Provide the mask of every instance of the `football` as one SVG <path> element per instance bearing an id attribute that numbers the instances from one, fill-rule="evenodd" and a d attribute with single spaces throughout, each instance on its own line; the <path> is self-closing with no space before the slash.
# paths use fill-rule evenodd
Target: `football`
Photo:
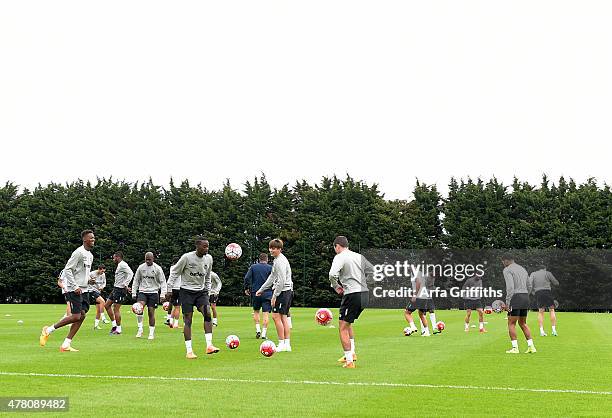
<path id="1" fill-rule="evenodd" d="M 132 312 L 137 315 L 141 315 L 143 312 L 143 307 L 141 304 L 137 302 L 138 303 L 134 303 L 131 308 Z"/>
<path id="2" fill-rule="evenodd" d="M 276 345 L 271 341 L 267 340 L 263 342 L 262 342 L 260 346 L 260 353 L 266 357 L 271 357 L 276 351 Z"/>
<path id="3" fill-rule="evenodd" d="M 325 326 L 327 325 L 332 321 L 333 317 L 332 313 L 329 309 L 325 308 L 320 308 L 316 313 L 315 318 L 318 324 Z"/>
<path id="4" fill-rule="evenodd" d="M 238 336 L 234 335 L 230 335 L 226 338 L 225 342 L 226 346 L 230 349 L 235 349 L 239 346 L 240 342 Z"/>
<path id="5" fill-rule="evenodd" d="M 226 246 L 225 251 L 225 255 L 227 259 L 232 260 L 236 260 L 241 257 L 242 253 L 242 250 L 240 246 L 236 243 L 231 243 Z"/>
<path id="6" fill-rule="evenodd" d="M 162 304 L 162 308 L 164 311 L 168 311 L 170 303 L 167 301 Z"/>
<path id="7" fill-rule="evenodd" d="M 494 311 L 493 310 L 491 306 L 486 306 L 484 309 L 484 313 L 486 314 L 490 314 Z"/>
<path id="8" fill-rule="evenodd" d="M 439 321 L 436 323 L 436 327 L 440 332 L 444 330 L 445 328 L 445 323 L 441 321 Z"/>
<path id="9" fill-rule="evenodd" d="M 404 328 L 403 332 L 405 336 L 409 336 L 413 333 L 412 328 L 408 326 Z"/>

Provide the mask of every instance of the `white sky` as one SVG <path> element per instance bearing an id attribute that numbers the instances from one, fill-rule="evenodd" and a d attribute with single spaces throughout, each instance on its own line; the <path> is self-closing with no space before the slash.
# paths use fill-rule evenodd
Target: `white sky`
<path id="1" fill-rule="evenodd" d="M 263 171 L 275 187 L 301 178 L 317 183 L 323 175 L 350 175 L 379 185 L 388 198 L 410 198 L 417 177 L 444 190 L 451 176 L 493 176 L 509 183 L 514 175 L 537 184 L 545 171 L 554 179 L 563 174 L 582 182 L 591 175 L 611 185 L 612 88 L 612 2 L 608 1 L 337 1 L 77 1 L 14 1 L 0 2 L 0 179 L 25 186 L 108 176 L 129 181 L 146 180 L 150 175 L 157 184 L 167 185 L 170 176 L 217 189 L 227 177 L 236 186 Z"/>

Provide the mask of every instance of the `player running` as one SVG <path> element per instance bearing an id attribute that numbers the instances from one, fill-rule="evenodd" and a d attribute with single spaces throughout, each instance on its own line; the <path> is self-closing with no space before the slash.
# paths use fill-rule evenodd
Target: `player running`
<path id="1" fill-rule="evenodd" d="M 179 294 L 181 282 L 180 278 L 173 278 L 173 284 L 170 288 L 170 285 L 165 292 L 167 294 L 171 294 L 171 299 L 165 299 L 169 302 L 168 307 L 167 315 L 164 324 L 172 328 L 179 328 L 180 303 L 180 299 Z M 175 257 L 172 262 L 168 283 L 169 283 L 172 276 L 172 268 L 178 261 L 180 257 Z"/>
<path id="2" fill-rule="evenodd" d="M 551 285 L 558 286 L 559 284 L 558 280 L 555 278 L 551 272 L 547 271 L 545 267 L 541 267 L 538 271 L 532 272 L 529 278 L 530 287 L 535 294 L 538 310 L 538 323 L 540 331 L 540 336 L 544 337 L 548 335 L 544 331 L 543 323 L 544 319 L 544 313 L 547 307 L 549 310 L 553 336 L 557 336 L 556 323 L 556 317 L 554 300 L 552 293 Z"/>
<path id="3" fill-rule="evenodd" d="M 212 322 L 213 326 L 218 326 L 218 319 L 216 307 L 218 301 L 219 295 L 222 285 L 222 283 L 219 277 L 215 272 L 211 272 L 211 288 L 209 300 L 211 308 L 212 314 Z"/>
<path id="4" fill-rule="evenodd" d="M 275 258 L 270 275 L 266 281 L 255 294 L 257 296 L 262 296 L 266 290 L 272 288 L 273 292 L 271 301 L 272 309 L 272 314 L 279 340 L 277 348 L 277 352 L 292 352 L 290 341 L 291 328 L 287 318 L 293 297 L 293 287 L 291 267 L 289 262 L 282 252 L 283 246 L 283 241 L 279 239 L 274 239 L 269 242 L 269 250 L 272 256 Z"/>
<path id="5" fill-rule="evenodd" d="M 482 274 L 476 274 L 466 280 L 462 288 L 462 293 L 466 310 L 465 325 L 465 332 L 469 332 L 470 326 L 470 319 L 472 310 L 476 310 L 479 318 L 479 332 L 483 334 L 487 332 L 484 326 L 484 315 L 482 297 L 482 290 L 483 286 L 482 281 Z"/>
<path id="6" fill-rule="evenodd" d="M 78 248 L 73 252 L 64 269 L 65 281 L 66 299 L 71 303 L 71 314 L 52 325 L 43 327 L 39 341 L 40 345 L 44 347 L 50 335 L 56 330 L 67 325 L 71 324 L 68 334 L 60 348 L 60 352 L 74 352 L 79 351 L 71 346 L 71 342 L 81 326 L 89 309 L 89 298 L 87 294 L 87 290 L 90 271 L 93 261 L 93 256 L 90 251 L 94 247 L 95 241 L 95 237 L 93 231 L 89 230 L 84 230 L 81 234 L 83 245 Z"/>
<path id="7" fill-rule="evenodd" d="M 244 282 L 245 294 L 252 297 L 253 318 L 256 330 L 256 339 L 260 338 L 267 339 L 267 331 L 269 320 L 269 314 L 272 310 L 271 302 L 272 294 L 272 290 L 267 290 L 260 296 L 255 295 L 256 291 L 263 285 L 271 274 L 272 268 L 268 263 L 268 255 L 265 253 L 259 253 L 258 262 L 250 266 L 244 278 Z M 263 313 L 263 330 L 260 326 L 260 309 Z"/>
<path id="8" fill-rule="evenodd" d="M 184 338 L 188 359 L 194 359 L 198 356 L 193 352 L 191 327 L 193 318 L 193 308 L 196 307 L 204 317 L 204 324 L 205 338 L 207 346 L 206 353 L 213 354 L 220 351 L 212 343 L 213 334 L 209 304 L 209 293 L 211 289 L 211 274 L 213 262 L 212 256 L 208 254 L 209 248 L 209 241 L 199 236 L 195 242 L 196 250 L 183 255 L 173 267 L 167 285 L 170 290 L 173 286 L 175 280 L 181 280 L 180 297 L 184 323 Z M 171 298 L 173 294 L 167 293 L 166 298 Z"/>
<path id="9" fill-rule="evenodd" d="M 356 361 L 354 333 L 352 325 L 367 306 L 369 301 L 369 295 L 366 278 L 373 274 L 373 266 L 360 254 L 349 250 L 348 239 L 344 236 L 337 236 L 333 243 L 336 254 L 329 272 L 329 277 L 331 285 L 342 298 L 340 306 L 339 325 L 339 337 L 345 355 L 337 361 L 344 363 L 343 368 L 355 368 L 354 362 Z"/>
<path id="10" fill-rule="evenodd" d="M 529 301 L 530 285 L 527 271 L 521 266 L 515 263 L 512 256 L 506 254 L 501 257 L 502 262 L 505 267 L 503 273 L 506 285 L 506 304 L 505 309 L 509 312 L 508 323 L 508 327 L 509 335 L 511 340 L 512 348 L 505 352 L 511 354 L 519 354 L 516 329 L 516 323 L 518 322 L 525 336 L 528 346 L 526 353 L 536 353 L 536 349 L 533 342 L 530 330 L 526 322 L 529 306 Z"/>
<path id="11" fill-rule="evenodd" d="M 160 266 L 154 262 L 156 256 L 151 252 L 145 253 L 145 262 L 139 265 L 135 274 L 132 289 L 132 298 L 142 305 L 142 307 L 147 306 L 148 310 L 149 333 L 148 340 L 153 340 L 155 331 L 155 311 L 160 301 L 159 293 L 161 289 L 164 293 L 167 287 L 165 274 Z M 141 313 L 137 318 L 138 331 L 135 338 L 141 338 L 143 333 L 143 316 Z"/>
<path id="12" fill-rule="evenodd" d="M 134 274 L 128 264 L 124 261 L 124 257 L 122 251 L 117 251 L 113 256 L 113 260 L 117 265 L 115 273 L 114 286 L 112 291 L 105 303 L 105 308 L 112 323 L 111 335 L 120 335 L 122 331 L 121 322 L 121 314 L 120 310 L 122 305 L 127 301 L 128 292 L 130 291 L 129 285 L 132 279 Z"/>
<path id="13" fill-rule="evenodd" d="M 97 270 L 91 272 L 90 275 L 88 290 L 90 296 L 90 300 L 95 302 L 96 306 L 96 316 L 94 326 L 94 330 L 101 330 L 99 324 L 101 319 L 105 324 L 110 322 L 105 317 L 104 309 L 105 301 L 102 296 L 102 292 L 106 285 L 105 267 L 102 263 Z"/>

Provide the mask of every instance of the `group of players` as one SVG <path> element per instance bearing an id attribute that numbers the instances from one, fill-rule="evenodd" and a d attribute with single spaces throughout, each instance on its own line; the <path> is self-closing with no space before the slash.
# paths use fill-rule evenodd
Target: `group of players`
<path id="1" fill-rule="evenodd" d="M 83 244 L 72 253 L 58 281 L 67 302 L 67 312 L 57 323 L 43 327 L 39 340 L 41 346 L 45 346 L 51 334 L 60 328 L 70 325 L 68 333 L 60 348 L 61 353 L 79 351 L 71 346 L 72 340 L 81 326 L 92 303 L 96 304 L 95 329 L 100 329 L 99 322 L 109 322 L 104 315 L 105 310 L 112 324 L 111 335 L 121 335 L 121 306 L 127 301 L 129 292 L 142 309 L 136 309 L 138 330 L 136 337 L 142 338 L 144 306 L 148 308 L 149 340 L 155 339 L 155 310 L 161 301 L 166 300 L 169 304 L 165 325 L 178 329 L 178 317 L 182 309 L 184 325 L 183 332 L 187 359 L 196 359 L 192 342 L 192 325 L 194 308 L 203 315 L 206 354 L 214 354 L 220 351 L 213 344 L 213 326 L 217 325 L 216 303 L 221 287 L 221 280 L 212 270 L 213 260 L 209 252 L 209 242 L 201 236 L 195 240 L 195 250 L 173 260 L 168 281 L 152 252 L 145 253 L 145 260 L 134 273 L 124 260 L 121 251 L 112 255 L 116 266 L 114 287 L 106 301 L 100 293 L 106 284 L 104 265 L 92 272 L 93 257 L 91 250 L 95 243 L 94 231 L 86 230 L 81 233 Z M 293 285 L 290 263 L 282 252 L 284 243 L 279 238 L 269 241 L 269 252 L 275 258 L 271 267 L 266 253 L 260 254 L 259 261 L 250 267 L 244 279 L 245 293 L 252 297 L 253 311 L 257 338 L 267 339 L 268 315 L 271 311 L 279 341 L 276 352 L 292 351 L 290 339 L 292 325 L 290 311 L 293 295 Z M 367 306 L 369 295 L 366 279 L 372 275 L 373 267 L 361 254 L 350 251 L 347 237 L 337 236 L 333 243 L 335 255 L 329 274 L 331 287 L 342 297 L 339 320 L 339 335 L 344 354 L 339 360 L 345 368 L 354 368 L 356 359 L 353 324 Z M 557 282 L 547 270 L 540 270 L 529 276 L 524 268 L 514 262 L 511 256 L 502 256 L 507 299 L 502 309 L 508 310 L 508 328 L 512 346 L 508 353 L 518 353 L 516 326 L 518 322 L 527 340 L 529 354 L 536 352 L 526 320 L 529 304 L 529 294 L 535 287 L 538 300 L 551 309 L 551 320 L 555 316 L 549 289 L 543 293 L 542 285 Z M 417 331 L 412 315 L 413 311 L 418 311 L 423 336 L 430 336 L 426 315 L 428 311 L 433 325 L 437 324 L 433 302 L 426 289 L 431 286 L 430 277 L 419 275 L 414 282 L 417 297 L 411 299 L 404 313 L 411 333 Z M 465 330 L 469 331 L 471 310 L 478 310 L 481 332 L 485 332 L 481 299 L 466 300 Z M 482 287 L 482 277 L 475 276 L 466 281 L 463 289 Z M 541 323 L 544 309 L 540 309 L 540 334 L 545 336 Z M 263 309 L 263 329 L 260 324 L 259 309 Z M 556 331 L 553 321 L 553 336 Z M 433 333 L 440 332 L 434 328 Z"/>

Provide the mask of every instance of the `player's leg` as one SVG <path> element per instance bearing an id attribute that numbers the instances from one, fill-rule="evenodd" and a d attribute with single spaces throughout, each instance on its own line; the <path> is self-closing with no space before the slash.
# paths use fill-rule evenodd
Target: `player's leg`
<path id="1" fill-rule="evenodd" d="M 64 317 L 57 322 L 51 325 L 43 327 L 41 333 L 39 340 L 40 345 L 44 347 L 45 346 L 50 335 L 58 329 L 68 325 L 75 324 L 81 320 L 82 296 L 73 292 L 69 292 L 65 294 L 67 302 L 70 306 L 70 315 Z"/>
<path id="2" fill-rule="evenodd" d="M 113 303 L 112 307 L 116 325 L 116 334 L 121 334 L 122 330 L 121 325 L 122 316 L 121 318 L 121 306 L 123 306 L 119 303 Z"/>
<path id="3" fill-rule="evenodd" d="M 419 308 L 418 313 L 422 326 L 422 328 L 421 332 L 422 336 L 430 336 L 430 334 L 427 320 L 426 315 L 425 316 L 426 311 L 420 309 Z"/>
<path id="4" fill-rule="evenodd" d="M 173 316 L 174 312 L 173 311 L 174 307 L 173 303 L 173 299 L 172 296 L 168 302 L 168 307 L 166 317 L 164 323 L 164 325 L 166 325 L 172 328 L 173 320 Z"/>
<path id="5" fill-rule="evenodd" d="M 178 305 L 174 307 L 173 314 L 173 321 L 172 328 L 178 328 L 179 326 L 179 320 L 181 311 L 181 307 L 182 306 Z"/>
<path id="6" fill-rule="evenodd" d="M 186 357 L 189 359 L 194 359 L 197 357 L 193 351 L 192 344 L 192 334 L 191 329 L 193 314 L 193 305 L 190 311 L 185 304 L 182 304 L 183 318 L 184 325 L 183 330 L 184 338 L 186 349 Z"/>
<path id="7" fill-rule="evenodd" d="M 66 302 L 66 310 L 64 316 L 61 318 L 65 318 L 71 315 L 71 311 L 70 302 Z"/>
<path id="8" fill-rule="evenodd" d="M 60 348 L 60 351 L 65 352 L 79 351 L 71 347 L 72 340 L 80 328 L 86 317 L 87 312 L 89 311 L 90 306 L 89 293 L 80 294 L 81 298 L 80 317 L 78 321 L 72 324 L 68 333 L 68 334 Z M 72 311 L 78 311 L 74 305 Z"/>
<path id="9" fill-rule="evenodd" d="M 344 359 L 346 363 L 353 364 L 353 354 L 351 348 L 350 335 L 351 337 L 351 323 L 347 322 L 343 320 L 339 320 L 339 334 L 340 340 L 344 353 Z"/>
<path id="10" fill-rule="evenodd" d="M 527 320 L 527 314 L 528 310 L 524 309 L 521 313 L 518 322 L 527 341 L 528 348 L 526 353 L 535 353 L 536 351 L 532 338 L 530 330 L 526 322 Z"/>
<path id="11" fill-rule="evenodd" d="M 216 303 L 211 303 L 210 306 L 212 313 L 212 324 L 213 326 L 217 326 L 218 324 L 218 319 L 216 307 Z"/>
<path id="12" fill-rule="evenodd" d="M 556 317 L 556 313 L 554 305 L 549 307 L 550 318 L 551 322 L 552 330 L 552 334 L 553 336 L 557 336 L 556 323 L 557 325 Z"/>
<path id="13" fill-rule="evenodd" d="M 137 323 L 137 331 L 136 338 L 141 338 L 143 334 L 143 330 L 144 314 L 145 306 L 147 305 L 148 295 L 138 291 L 136 303 L 140 304 L 142 313 L 136 315 Z"/>
<path id="14" fill-rule="evenodd" d="M 280 352 L 280 351 L 284 351 L 284 336 L 285 334 L 284 329 L 284 325 L 281 316 L 278 312 L 273 312 L 272 315 L 273 320 L 275 325 L 278 337 L 279 342 L 277 347 L 277 351 Z"/>
<path id="15" fill-rule="evenodd" d="M 464 328 L 465 332 L 469 332 L 469 325 L 472 309 L 468 308 L 467 310 L 466 308 L 466 314 L 464 322 Z"/>
<path id="16" fill-rule="evenodd" d="M 293 292 L 291 291 L 280 292 L 282 293 L 278 297 L 282 300 L 278 311 L 281 315 L 281 318 L 283 326 L 284 336 L 284 350 L 288 352 L 292 351 L 290 340 L 290 337 L 292 326 L 290 314 L 290 309 L 293 298 Z"/>
<path id="17" fill-rule="evenodd" d="M 115 318 L 115 316 L 113 310 L 113 302 L 114 292 L 113 290 L 105 302 L 104 307 L 108 316 L 111 321 L 112 327 L 110 333 L 112 334 L 117 331 L 116 330 L 117 324 Z"/>
<path id="18" fill-rule="evenodd" d="M 405 318 L 409 325 L 412 334 L 413 333 L 417 331 L 417 329 L 414 323 L 413 313 L 416 309 L 414 305 L 410 299 L 408 303 L 404 312 L 404 314 Z"/>
<path id="19" fill-rule="evenodd" d="M 106 301 L 102 295 L 99 295 L 97 299 L 97 307 L 99 310 L 100 314 L 100 318 L 102 322 L 102 323 L 106 324 L 110 322 L 106 317 L 105 310 L 105 305 Z"/>
<path id="20" fill-rule="evenodd" d="M 202 314 L 204 318 L 204 326 L 205 339 L 207 347 L 206 352 L 208 354 L 214 354 L 219 352 L 219 349 L 213 345 L 212 341 L 213 337 L 213 328 L 209 302 L 208 295 L 204 295 L 206 296 L 201 298 L 201 303 L 198 307 L 198 309 Z"/>
<path id="21" fill-rule="evenodd" d="M 284 338 L 285 351 L 292 351 L 290 341 L 291 328 L 289 322 L 287 315 L 282 315 L 281 313 L 281 318 L 283 326 Z"/>
<path id="22" fill-rule="evenodd" d="M 264 299 L 261 306 L 263 319 L 262 327 L 262 331 L 261 338 L 266 340 L 267 336 L 267 331 L 269 324 L 269 317 L 272 310 L 271 300 L 269 299 Z"/>
<path id="23" fill-rule="evenodd" d="M 540 336 L 543 337 L 547 336 L 546 332 L 545 334 L 543 323 L 544 319 L 545 308 L 539 308 L 538 311 L 537 317 L 539 329 L 540 331 Z"/>
<path id="24" fill-rule="evenodd" d="M 487 332 L 484 326 L 484 312 L 482 307 L 479 307 L 477 310 L 478 315 L 479 319 L 479 332 L 481 333 L 485 333 Z"/>
<path id="25" fill-rule="evenodd" d="M 508 316 L 508 331 L 512 346 L 513 347 L 509 350 L 505 352 L 507 353 L 515 354 L 519 353 L 518 346 L 517 336 L 516 331 L 516 324 L 519 318 L 518 316 Z"/>
<path id="26" fill-rule="evenodd" d="M 255 324 L 256 334 L 256 339 L 259 339 L 261 335 L 260 316 L 259 310 L 253 310 L 253 320 Z"/>

